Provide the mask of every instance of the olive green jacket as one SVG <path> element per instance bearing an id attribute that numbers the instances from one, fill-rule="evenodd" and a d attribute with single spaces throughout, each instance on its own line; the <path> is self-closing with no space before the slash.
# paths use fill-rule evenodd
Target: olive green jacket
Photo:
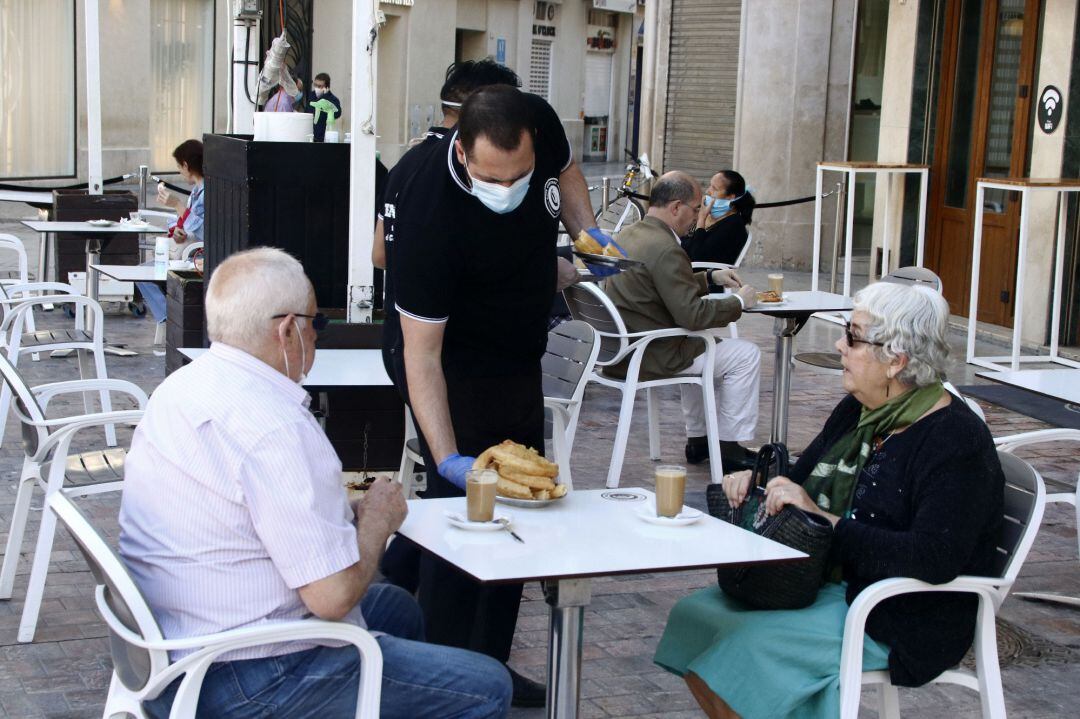
<path id="1" fill-rule="evenodd" d="M 741 316 L 741 302 L 734 296 L 720 300 L 706 299 L 708 284 L 706 273 L 693 271 L 690 260 L 671 229 L 658 218 L 648 216 L 620 232 L 618 241 L 629 258 L 644 263 L 607 279 L 605 290 L 620 312 L 630 333 L 679 327 L 695 331 L 725 326 Z M 641 366 L 640 379 L 654 379 L 673 376 L 685 370 L 705 349 L 701 339 L 690 337 L 656 340 L 648 345 Z M 625 376 L 629 360 L 624 361 L 605 370 L 605 374 L 621 378 Z"/>

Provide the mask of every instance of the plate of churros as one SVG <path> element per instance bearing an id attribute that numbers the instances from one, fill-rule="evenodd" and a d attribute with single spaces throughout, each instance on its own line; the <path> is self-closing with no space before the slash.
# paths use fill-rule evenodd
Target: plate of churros
<path id="1" fill-rule="evenodd" d="M 757 293 L 757 302 L 760 304 L 774 306 L 783 304 L 786 300 L 786 297 L 780 293 L 772 290 L 768 290 Z"/>
<path id="2" fill-rule="evenodd" d="M 566 496 L 568 487 L 558 482 L 558 466 L 542 456 L 534 449 L 508 440 L 487 449 L 478 456 L 473 465 L 473 469 L 492 469 L 498 472 L 499 478 L 496 487 L 496 501 L 512 506 L 527 508 L 543 507 Z"/>

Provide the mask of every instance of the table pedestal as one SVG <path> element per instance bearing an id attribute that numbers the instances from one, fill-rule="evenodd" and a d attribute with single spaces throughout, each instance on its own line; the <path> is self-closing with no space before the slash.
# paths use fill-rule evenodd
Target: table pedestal
<path id="1" fill-rule="evenodd" d="M 794 336 L 805 322 L 795 317 L 777 317 L 774 321 L 774 334 L 776 338 L 774 381 L 774 394 L 772 428 L 770 438 L 771 442 L 787 443 L 788 429 L 788 402 L 790 391 L 791 369 Z"/>
<path id="2" fill-rule="evenodd" d="M 591 581 L 586 578 L 547 582 L 544 588 L 546 601 L 550 608 L 547 697 L 546 702 L 548 719 L 577 719 L 579 706 L 582 654 L 584 608 L 591 602 Z"/>

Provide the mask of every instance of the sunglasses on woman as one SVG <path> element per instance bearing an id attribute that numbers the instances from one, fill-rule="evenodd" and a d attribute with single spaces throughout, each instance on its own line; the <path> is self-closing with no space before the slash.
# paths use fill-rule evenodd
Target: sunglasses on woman
<path id="1" fill-rule="evenodd" d="M 288 314 L 278 314 L 271 317 L 271 319 L 280 319 L 288 317 L 291 314 L 291 316 L 311 319 L 312 328 L 317 332 L 323 331 L 329 325 L 329 318 L 321 312 L 314 315 L 295 313 Z"/>
<path id="2" fill-rule="evenodd" d="M 844 331 L 847 345 L 849 348 L 853 348 L 855 344 L 860 343 L 874 346 L 883 347 L 884 343 L 880 342 L 876 342 L 860 338 L 854 336 L 851 330 L 851 322 L 846 322 Z"/>

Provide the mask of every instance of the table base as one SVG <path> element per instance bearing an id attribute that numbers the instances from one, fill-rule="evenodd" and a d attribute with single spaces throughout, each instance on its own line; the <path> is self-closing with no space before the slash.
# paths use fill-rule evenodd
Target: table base
<path id="1" fill-rule="evenodd" d="M 773 418 L 770 438 L 771 442 L 787 443 L 788 417 L 792 357 L 794 336 L 805 324 L 808 318 L 778 317 L 774 321 L 774 334 L 776 338 L 774 380 Z"/>
<path id="2" fill-rule="evenodd" d="M 548 719 L 576 719 L 579 710 L 583 635 L 584 608 L 591 602 L 591 581 L 587 578 L 546 582 L 544 586 L 545 600 L 550 608 L 547 697 L 546 702 Z"/>
<path id="3" fill-rule="evenodd" d="M 1013 592 L 1011 595 L 1032 601 L 1041 601 L 1075 607 L 1080 607 L 1080 598 L 1057 594 L 1036 592 Z"/>

